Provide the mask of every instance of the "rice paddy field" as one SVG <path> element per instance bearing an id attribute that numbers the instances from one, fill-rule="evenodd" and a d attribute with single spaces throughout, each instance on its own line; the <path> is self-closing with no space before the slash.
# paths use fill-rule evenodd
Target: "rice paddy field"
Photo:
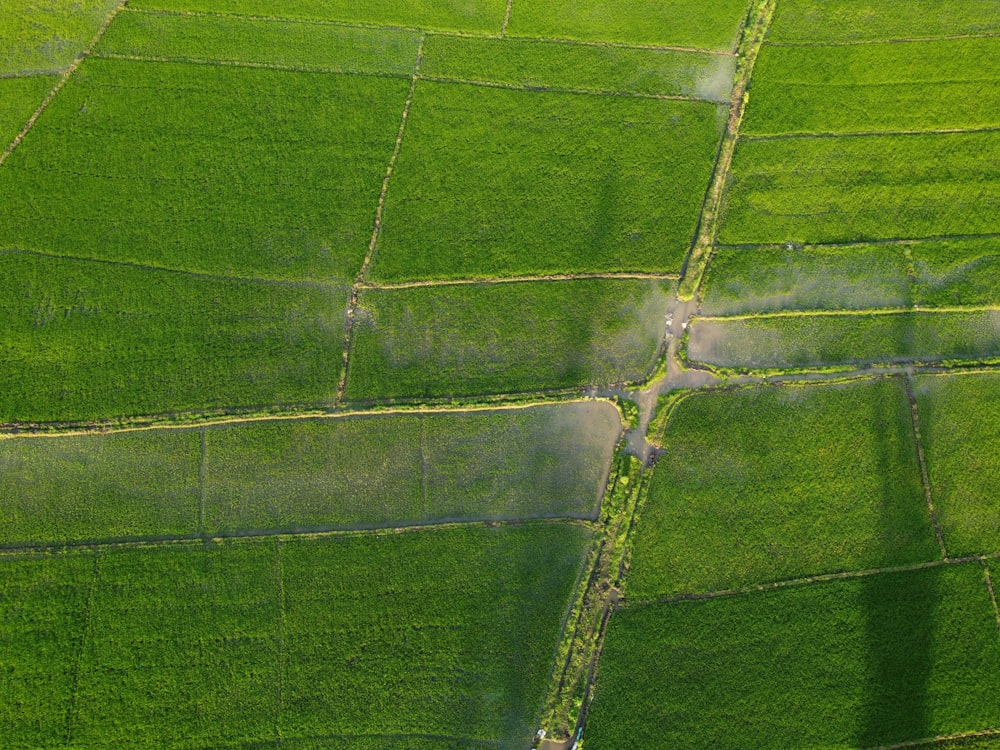
<path id="1" fill-rule="evenodd" d="M 1000 504 L 1000 7 L 992 0 L 384 0 L 7 0 L 0 8 L 0 746 L 14 750 L 117 748 L 352 750 L 771 750 L 1000 749 L 1000 607 Z"/>

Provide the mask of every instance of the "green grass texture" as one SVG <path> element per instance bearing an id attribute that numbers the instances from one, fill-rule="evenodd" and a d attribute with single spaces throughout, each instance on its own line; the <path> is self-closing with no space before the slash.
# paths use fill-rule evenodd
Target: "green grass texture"
<path id="1" fill-rule="evenodd" d="M 0 152 L 6 149 L 20 132 L 35 111 L 55 85 L 58 80 L 56 76 L 40 75 L 20 78 L 0 78 Z"/>
<path id="2" fill-rule="evenodd" d="M 118 4 L 118 0 L 75 0 L 71 3 L 64 0 L 5 0 L 0 18 L 0 74 L 15 74 L 54 73 L 65 69 L 72 63 L 94 37 L 105 20 Z"/>

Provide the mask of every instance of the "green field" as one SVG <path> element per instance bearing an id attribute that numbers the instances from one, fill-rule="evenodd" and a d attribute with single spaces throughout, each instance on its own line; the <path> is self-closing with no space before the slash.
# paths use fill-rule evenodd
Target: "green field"
<path id="1" fill-rule="evenodd" d="M 654 366 L 673 287 L 670 282 L 581 280 L 573 281 L 440 286 L 364 292 L 360 300 L 346 391 L 348 400 L 379 400 L 530 391 L 644 379 Z"/>
<path id="2" fill-rule="evenodd" d="M 941 129 L 989 127 L 1000 125 L 1000 37 L 984 37 L 901 43 L 891 43 L 822 47 L 788 47 L 765 45 L 755 67 L 750 95 L 752 103 L 740 131 L 750 136 L 795 133 Z"/>
<path id="3" fill-rule="evenodd" d="M 0 78 L 0 154 L 12 142 L 57 82 L 57 77 L 40 75 L 20 78 Z"/>
<path id="4" fill-rule="evenodd" d="M 585 733 L 586 750 L 615 750 L 626 747 L 722 750 L 809 748 L 867 748 L 1000 726 L 1000 706 L 995 699 L 1000 686 L 1000 638 L 980 566 L 976 563 L 911 572 L 877 575 L 736 597 L 629 607 L 613 615 L 604 645 L 593 703 Z"/>
<path id="5" fill-rule="evenodd" d="M 1000 9 L 993 0 L 922 0 L 918 3 L 907 0 L 779 0 L 768 38 L 768 42 L 793 44 L 814 43 L 845 43 L 884 40 L 982 34 L 995 34 L 1000 31 Z"/>
<path id="6" fill-rule="evenodd" d="M 737 147 L 725 197 L 718 240 L 724 244 L 856 242 L 879 239 L 924 238 L 952 235 L 994 234 L 1000 232 L 1000 212 L 994 210 L 1000 199 L 1000 178 L 990 165 L 1000 163 L 1000 130 L 974 133 L 860 136 L 835 138 L 801 137 L 741 141 Z"/>
<path id="7" fill-rule="evenodd" d="M 130 6 L 142 9 L 156 9 L 172 11 L 198 11 L 207 13 L 290 18 L 299 18 L 392 26 L 414 27 L 486 33 L 499 33 L 505 11 L 505 0 L 437 0 L 433 3 L 422 0 L 382 0 L 378 2 L 351 0 L 290 0 L 277 6 L 268 0 L 131 0 Z"/>
<path id="8" fill-rule="evenodd" d="M 924 447 L 933 498 L 950 554 L 955 555 L 1000 552 L 1000 499 L 996 491 L 1000 477 L 1000 382 L 995 373 L 966 375 L 918 377 L 916 389 Z"/>
<path id="9" fill-rule="evenodd" d="M 228 275 L 291 279 L 343 280 L 355 277 L 371 236 L 375 207 L 408 89 L 407 80 L 380 77 L 327 75 L 200 65 L 91 59 L 73 76 L 0 172 L 0 201 L 6 212 L 0 227 L 0 246 Z"/>
<path id="10" fill-rule="evenodd" d="M 577 272 L 678 271 L 694 235 L 698 214 L 711 173 L 722 128 L 721 108 L 713 104 L 546 92 L 516 91 L 489 87 L 421 82 L 417 89 L 385 206 L 384 222 L 372 270 L 373 278 L 385 281 L 436 278 L 472 278 Z"/>
<path id="11" fill-rule="evenodd" d="M 261 408 L 270 404 L 328 404 L 336 395 L 348 292 L 345 286 L 308 286 L 220 279 L 106 263 L 0 252 L 0 384 L 0 423 L 103 420 L 117 417 L 237 406 Z"/>
<path id="12" fill-rule="evenodd" d="M 778 315 L 771 317 L 693 319 L 686 354 L 691 361 L 741 369 L 774 369 L 820 367 L 835 365 L 885 364 L 902 362 L 993 361 L 1000 356 L 1000 311 L 992 310 L 940 312 L 889 311 L 882 313 L 865 312 L 831 315 Z"/>
<path id="13" fill-rule="evenodd" d="M 0 74 L 18 74 L 55 72 L 67 68 L 85 48 L 98 31 L 101 25 L 119 3 L 119 0 L 76 0 L 69 2 L 62 0 L 5 0 L 0 18 Z"/>
<path id="14" fill-rule="evenodd" d="M 268 20 L 238 17 L 182 15 L 135 12 L 125 12 L 118 17 L 95 49 L 96 56 L 127 56 L 179 60 L 219 61 L 336 72 L 359 72 L 412 74 L 421 35 L 413 31 L 343 26 L 293 20 Z"/>
<path id="15" fill-rule="evenodd" d="M 899 382 L 890 379 L 837 386 L 766 386 L 694 395 L 681 402 L 672 413 L 663 444 L 664 457 L 657 466 L 636 529 L 632 567 L 625 583 L 629 600 L 743 587 L 760 583 L 833 572 L 928 561 L 940 556 L 923 495 L 907 395 Z"/>
<path id="16" fill-rule="evenodd" d="M 0 684 L 0 726 L 6 747 L 123 747 L 196 748 L 271 746 L 277 738 L 344 738 L 377 746 L 380 735 L 421 735 L 489 742 L 494 747 L 523 747 L 533 729 L 559 628 L 590 535 L 586 529 L 564 523 L 501 530 L 472 527 L 444 531 L 292 541 L 130 548 L 38 558 L 12 558 L 4 562 L 0 664 L 7 678 Z"/>
<path id="17" fill-rule="evenodd" d="M 547 2 L 513 2 L 511 8 L 509 32 L 512 36 L 549 37 L 622 42 L 651 45 L 674 45 L 722 50 L 734 49 L 740 26 L 747 9 L 747 0 L 677 0 L 667 3 L 650 0 L 631 0 L 626 3 L 613 3 L 606 0 L 551 0 Z"/>
<path id="18" fill-rule="evenodd" d="M 977 240 L 923 243 L 913 245 L 912 252 L 916 282 L 916 297 L 920 304 L 931 306 L 966 305 L 1000 305 L 1000 238 L 984 238 Z"/>
<path id="19" fill-rule="evenodd" d="M 730 99 L 736 62 L 731 55 L 672 50 L 589 45 L 568 42 L 464 37 L 431 34 L 426 38 L 420 72 L 423 77 L 494 82 L 533 88 L 556 88 L 666 96 L 681 96 L 725 103 Z"/>
<path id="20" fill-rule="evenodd" d="M 863 309 L 905 306 L 911 299 L 907 262 L 902 248 L 879 246 L 862 247 L 812 247 L 802 248 L 770 247 L 748 249 L 723 247 L 716 250 L 702 286 L 702 312 L 709 316 L 788 310 L 834 309 Z"/>

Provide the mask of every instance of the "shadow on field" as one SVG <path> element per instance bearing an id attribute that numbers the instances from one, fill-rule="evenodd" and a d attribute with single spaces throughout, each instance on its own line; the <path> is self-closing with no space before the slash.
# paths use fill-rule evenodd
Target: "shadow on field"
<path id="1" fill-rule="evenodd" d="M 859 719 L 858 748 L 871 748 L 902 741 L 934 736 L 930 728 L 927 691 L 932 665 L 933 631 L 932 622 L 937 595 L 931 579 L 906 573 L 869 575 L 861 579 L 861 605 L 865 620 L 865 634 L 868 657 L 868 679 L 862 690 L 863 710 Z M 892 539 L 906 513 L 924 512 L 922 508 L 902 508 L 901 488 L 895 485 L 890 474 L 885 473 L 882 482 L 881 543 L 886 563 L 892 559 Z M 914 457 L 891 454 L 916 451 L 910 440 L 889 441 L 877 440 L 874 448 L 880 466 L 907 465 Z M 907 429 L 893 403 L 888 400 L 876 402 L 873 416 L 881 434 Z"/>

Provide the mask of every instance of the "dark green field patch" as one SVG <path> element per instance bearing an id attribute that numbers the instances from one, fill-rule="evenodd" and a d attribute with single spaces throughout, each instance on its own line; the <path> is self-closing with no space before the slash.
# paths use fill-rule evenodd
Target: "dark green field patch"
<path id="1" fill-rule="evenodd" d="M 980 566 L 976 563 L 810 585 L 745 596 L 627 608 L 613 615 L 604 646 L 585 737 L 587 750 L 617 750 L 625 747 L 783 750 L 806 747 L 867 748 L 1000 726 L 1000 639 Z"/>
<path id="2" fill-rule="evenodd" d="M 148 536 L 193 534 L 198 526 L 200 437 L 196 431 L 170 431 L 2 440 L 0 450 L 0 543 L 87 540 Z"/>
<path id="3" fill-rule="evenodd" d="M 18 253 L 0 254 L 0 422 L 82 421 L 210 408 L 331 403 L 336 394 L 343 339 L 343 323 L 349 291 L 346 287 L 315 287 L 215 279 L 186 274 Z"/>
<path id="4" fill-rule="evenodd" d="M 838 43 L 995 33 L 1000 32 L 1000 9 L 993 0 L 922 0 L 916 3 L 909 0 L 782 0 L 777 6 L 767 41 L 786 43 Z"/>
<path id="5" fill-rule="evenodd" d="M 787 47 L 764 45 L 754 68 L 750 105 L 740 131 L 749 135 L 795 133 L 941 129 L 989 127 L 1000 123 L 1000 37 L 823 47 Z"/>
<path id="6" fill-rule="evenodd" d="M 349 400 L 374 400 L 520 392 L 643 379 L 654 365 L 665 327 L 664 318 L 673 303 L 673 285 L 669 282 L 581 280 L 573 281 L 441 286 L 364 292 L 359 301 L 346 395 Z"/>
<path id="7" fill-rule="evenodd" d="M 831 315 L 798 315 L 740 318 L 694 318 L 691 323 L 687 354 L 691 361 L 740 369 L 774 369 L 909 362 L 992 361 L 1000 356 L 1000 310 L 929 312 L 895 311 L 884 313 L 858 313 Z"/>
<path id="8" fill-rule="evenodd" d="M 666 595 L 721 590 L 818 574 L 934 560 L 939 554 L 922 489 L 908 401 L 902 385 L 893 379 L 839 386 L 761 387 L 691 396 L 673 410 L 663 443 L 664 457 L 658 465 L 636 529 L 633 563 L 625 586 L 628 599 L 650 599 Z"/>
<path id="9" fill-rule="evenodd" d="M 131 7 L 177 11 L 201 11 L 206 13 L 342 21 L 387 26 L 398 26 L 489 33 L 500 33 L 505 10 L 505 0 L 436 0 L 430 3 L 423 0 L 380 0 L 376 2 L 359 2 L 355 0 L 288 0 L 277 5 L 269 0 L 130 0 Z"/>
<path id="10" fill-rule="evenodd" d="M 726 191 L 719 234 L 721 244 L 762 244 L 847 242 L 1000 233 L 1000 173 L 993 166 L 1000 163 L 1000 130 L 974 133 L 893 135 L 845 137 L 792 137 L 769 140 L 743 140 L 737 146 Z"/>
<path id="11" fill-rule="evenodd" d="M 621 426 L 618 410 L 606 403 L 574 403 L 525 409 L 448 414 L 418 414 L 263 423 L 208 430 L 206 450 L 205 523 L 208 530 L 222 530 L 403 525 L 446 521 L 594 515 L 604 489 L 604 482 Z"/>
<path id="12" fill-rule="evenodd" d="M 0 18 L 0 74 L 48 73 L 66 69 L 93 38 L 106 18 L 118 4 L 120 0 L 76 0 L 70 3 L 59 0 L 5 0 Z"/>
<path id="13" fill-rule="evenodd" d="M 905 306 L 911 302 L 907 263 L 902 249 L 897 247 L 872 246 L 868 247 L 815 247 L 718 248 L 713 255 L 702 288 L 702 311 L 707 315 L 731 315 L 743 313 L 817 309 L 863 309 Z"/>
<path id="14" fill-rule="evenodd" d="M 712 104 L 579 94 L 496 89 L 491 87 L 421 82 L 417 88 L 385 205 L 384 221 L 372 269 L 373 278 L 385 281 L 495 277 L 579 272 L 678 271 L 693 237 L 723 128 L 722 108 Z"/>
<path id="15" fill-rule="evenodd" d="M 1000 497 L 997 492 L 1000 482 L 1000 380 L 996 374 L 970 374 L 970 375 L 918 377 L 916 386 L 921 428 L 932 495 L 949 551 L 953 555 L 1000 552 Z"/>
<path id="16" fill-rule="evenodd" d="M 563 42 L 431 35 L 426 39 L 420 72 L 422 76 L 502 83 L 533 88 L 552 88 L 692 97 L 725 103 L 729 101 L 736 64 L 734 56 L 672 50 L 601 46 Z"/>
<path id="17" fill-rule="evenodd" d="M 211 273 L 285 279 L 335 280 L 354 279 L 367 249 L 382 181 L 392 152 L 409 83 L 405 79 L 306 73 L 188 64 L 90 59 L 78 70 L 0 171 L 0 246 Z"/>
<path id="18" fill-rule="evenodd" d="M 2 153 L 20 132 L 35 111 L 55 85 L 58 79 L 56 76 L 30 76 L 32 77 L 0 79 L 0 153 Z"/>
<path id="19" fill-rule="evenodd" d="M 747 0 L 676 0 L 666 3 L 649 0 L 630 0 L 624 3 L 607 0 L 532 0 L 512 4 L 508 31 L 513 36 L 570 38 L 654 45 L 677 45 L 729 51 L 735 47 L 739 28 L 747 9 Z"/>
<path id="20" fill-rule="evenodd" d="M 413 72 L 420 38 L 418 32 L 389 29 L 375 29 L 289 20 L 271 20 L 214 16 L 127 12 L 118 16 L 95 50 L 97 55 L 120 55 L 183 60 L 187 59 L 269 65 L 329 71 L 389 73 L 408 75 Z"/>

